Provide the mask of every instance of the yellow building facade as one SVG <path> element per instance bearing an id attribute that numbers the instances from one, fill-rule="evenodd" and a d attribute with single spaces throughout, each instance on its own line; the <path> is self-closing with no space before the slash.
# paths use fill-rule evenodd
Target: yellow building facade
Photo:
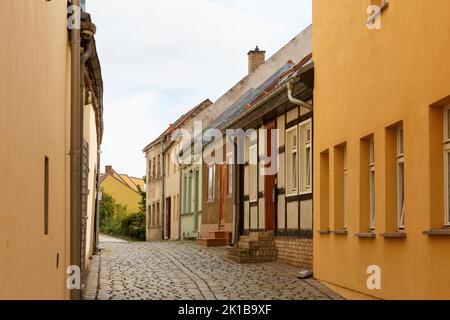
<path id="1" fill-rule="evenodd" d="M 131 177 L 125 174 L 119 174 L 110 166 L 106 166 L 105 171 L 100 180 L 100 187 L 102 191 L 112 196 L 116 203 L 120 204 L 126 207 L 129 213 L 135 213 L 139 212 L 139 204 L 142 198 L 141 193 L 144 189 L 144 180 L 139 178 Z"/>
<path id="2" fill-rule="evenodd" d="M 450 2 L 445 0 L 386 1 L 354 0 L 313 0 L 313 53 L 315 65 L 314 120 L 314 276 L 350 297 L 360 293 L 382 299 L 450 299 L 450 245 L 449 180 L 450 160 L 448 142 L 450 138 L 450 114 L 447 108 L 450 104 L 450 41 Z M 371 13 L 377 18 L 367 26 Z M 372 4 L 381 4 L 379 13 L 376 8 Z"/>

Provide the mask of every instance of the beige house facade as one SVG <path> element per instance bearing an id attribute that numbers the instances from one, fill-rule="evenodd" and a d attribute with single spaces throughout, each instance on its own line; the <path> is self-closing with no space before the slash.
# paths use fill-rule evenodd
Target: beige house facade
<path id="1" fill-rule="evenodd" d="M 102 110 L 103 87 L 99 62 L 93 37 L 96 29 L 87 13 L 81 15 L 81 28 L 85 34 L 81 37 L 79 29 L 68 30 L 68 1 L 44 1 L 22 0 L 18 1 L 1 1 L 0 8 L 1 15 L 0 26 L 4 32 L 0 53 L 0 138 L 2 180 L 0 184 L 1 216 L 0 233 L 0 299 L 80 299 L 85 273 L 89 266 L 89 258 L 95 253 L 97 240 L 96 210 L 99 151 L 103 133 Z M 67 271 L 71 265 L 78 275 L 75 288 L 66 285 Z M 76 39 L 85 50 L 85 56 L 81 55 Z M 73 1 L 74 6 L 80 1 Z"/>

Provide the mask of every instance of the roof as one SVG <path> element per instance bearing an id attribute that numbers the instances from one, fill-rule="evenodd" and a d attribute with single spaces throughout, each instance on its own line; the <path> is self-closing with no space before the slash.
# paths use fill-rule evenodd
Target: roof
<path id="1" fill-rule="evenodd" d="M 99 183 L 102 184 L 105 179 L 109 177 L 111 177 L 123 184 L 137 193 L 142 193 L 140 192 L 144 191 L 144 187 L 145 183 L 143 179 L 128 176 L 127 174 L 121 174 L 117 173 L 114 169 L 112 169 L 113 173 L 108 173 L 100 174 L 100 176 Z"/>
<path id="2" fill-rule="evenodd" d="M 248 105 L 250 104 L 266 92 L 267 92 L 273 83 L 288 71 L 292 69 L 295 65 L 292 61 L 288 61 L 286 64 L 268 78 L 261 84 L 257 88 L 253 88 L 249 90 L 245 93 L 233 104 L 220 115 L 206 130 L 211 129 L 217 129 L 221 130 L 226 127 L 227 123 L 228 123 L 246 111 Z M 203 146 L 207 145 L 210 142 L 204 142 Z"/>
<path id="3" fill-rule="evenodd" d="M 245 106 L 246 110 L 248 110 L 255 106 L 259 101 L 268 96 L 290 80 L 298 75 L 298 71 L 300 71 L 302 67 L 312 62 L 312 53 L 310 53 L 297 64 L 292 67 L 281 74 L 259 95 L 252 101 Z"/>
<path id="4" fill-rule="evenodd" d="M 186 113 L 184 114 L 172 124 L 156 139 L 144 148 L 144 152 L 146 151 L 154 145 L 158 143 L 170 134 L 177 129 L 181 127 L 188 121 L 199 114 L 202 111 L 212 105 L 213 105 L 213 102 L 209 99 L 207 99 Z"/>

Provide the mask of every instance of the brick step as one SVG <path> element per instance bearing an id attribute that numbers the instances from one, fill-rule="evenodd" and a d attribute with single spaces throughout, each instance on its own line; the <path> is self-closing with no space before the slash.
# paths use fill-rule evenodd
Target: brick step
<path id="1" fill-rule="evenodd" d="M 209 232 L 210 238 L 219 239 L 231 239 L 232 232 L 222 231 L 211 231 Z"/>
<path id="2" fill-rule="evenodd" d="M 266 231 L 264 232 L 250 232 L 248 237 L 250 240 L 261 241 L 273 241 L 274 239 L 274 235 L 273 231 Z"/>
<path id="3" fill-rule="evenodd" d="M 224 238 L 220 239 L 210 238 L 201 238 L 197 240 L 197 244 L 201 246 L 210 247 L 228 246 L 229 245 L 229 241 L 228 240 Z"/>
<path id="4" fill-rule="evenodd" d="M 275 244 L 274 241 L 263 241 L 245 240 L 240 240 L 238 246 L 241 248 L 262 248 L 260 249 L 267 248 L 275 248 Z"/>
<path id="5" fill-rule="evenodd" d="M 233 256 L 229 256 L 229 260 L 230 259 L 235 262 L 240 264 L 263 263 L 264 263 L 276 261 L 276 258 L 270 257 L 256 257 L 258 258 L 253 257 L 249 257 Z"/>
<path id="6" fill-rule="evenodd" d="M 277 250 L 275 249 L 253 249 L 237 248 L 233 248 L 228 251 L 228 255 L 231 256 L 253 257 L 277 257 Z"/>

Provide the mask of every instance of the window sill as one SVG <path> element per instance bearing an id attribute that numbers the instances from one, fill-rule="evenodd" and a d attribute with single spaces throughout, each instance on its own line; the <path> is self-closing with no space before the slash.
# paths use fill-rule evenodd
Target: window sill
<path id="1" fill-rule="evenodd" d="M 380 234 L 381 237 L 388 239 L 404 239 L 408 236 L 407 235 L 405 232 L 399 231 L 401 232 L 388 232 Z"/>
<path id="2" fill-rule="evenodd" d="M 338 229 L 340 230 L 336 230 L 330 231 L 330 232 L 335 235 L 348 235 L 348 231 L 345 229 Z"/>
<path id="3" fill-rule="evenodd" d="M 331 233 L 331 231 L 329 230 L 318 230 L 318 233 L 324 235 L 332 234 Z"/>
<path id="4" fill-rule="evenodd" d="M 432 229 L 430 230 L 422 232 L 426 235 L 431 236 L 450 236 L 450 229 Z"/>
<path id="5" fill-rule="evenodd" d="M 368 239 L 372 239 L 376 238 L 376 233 L 372 232 L 362 232 L 360 233 L 356 233 L 355 236 L 359 238 Z"/>

